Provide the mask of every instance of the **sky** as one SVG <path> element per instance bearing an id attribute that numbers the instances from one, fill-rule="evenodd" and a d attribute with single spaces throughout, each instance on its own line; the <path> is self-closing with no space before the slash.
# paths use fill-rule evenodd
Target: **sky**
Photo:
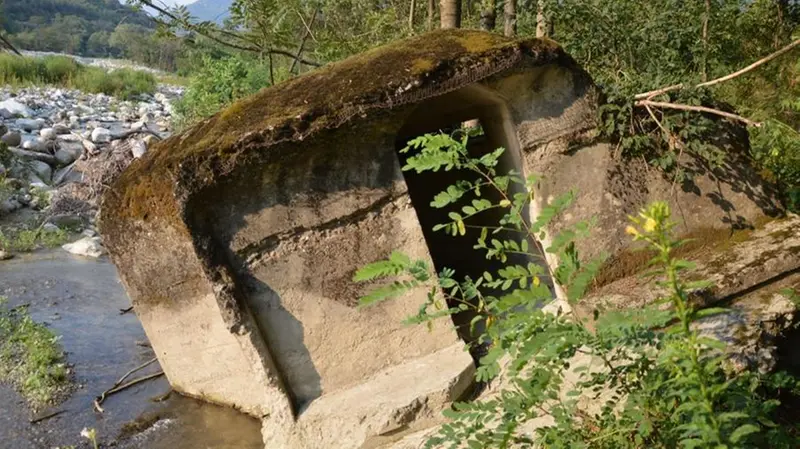
<path id="1" fill-rule="evenodd" d="M 161 0 L 161 2 L 170 6 L 180 5 L 184 5 L 189 4 L 194 2 L 196 0 Z"/>

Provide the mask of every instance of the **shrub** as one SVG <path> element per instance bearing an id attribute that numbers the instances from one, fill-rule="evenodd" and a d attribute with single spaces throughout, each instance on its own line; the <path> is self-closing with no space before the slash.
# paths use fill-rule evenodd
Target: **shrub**
<path id="1" fill-rule="evenodd" d="M 269 65 L 260 61 L 239 56 L 232 56 L 221 59 L 214 59 L 205 56 L 196 74 L 191 77 L 188 87 L 182 99 L 176 103 L 175 110 L 180 124 L 186 125 L 214 114 L 222 108 L 241 98 L 251 95 L 261 89 L 270 85 L 270 76 Z M 280 74 L 275 74 L 280 80 L 285 77 Z"/>
<path id="2" fill-rule="evenodd" d="M 78 89 L 93 93 L 103 93 L 116 96 L 122 99 L 130 99 L 142 93 L 154 93 L 157 85 L 156 78 L 152 74 L 128 69 L 121 69 L 108 72 L 100 68 L 84 66 L 78 63 L 72 58 L 60 56 L 50 56 L 39 58 L 32 58 L 20 57 L 8 54 L 0 54 L 0 83 L 14 85 L 37 85 L 46 84 Z"/>
<path id="3" fill-rule="evenodd" d="M 415 261 L 400 253 L 360 269 L 354 280 L 394 279 L 361 299 L 363 306 L 390 299 L 415 288 L 425 288 L 430 295 L 410 322 L 421 323 L 471 309 L 486 326 L 485 335 L 476 343 L 490 346 L 487 354 L 481 358 L 476 377 L 480 382 L 500 381 L 499 393 L 476 403 L 456 403 L 446 414 L 452 420 L 427 442 L 427 447 L 468 448 L 692 448 L 799 447 L 796 429 L 775 424 L 779 406 L 777 390 L 798 392 L 799 381 L 786 374 L 765 375 L 747 371 L 736 374 L 726 369 L 723 342 L 699 334 L 692 325 L 694 321 L 724 311 L 720 309 L 697 310 L 688 302 L 688 290 L 708 285 L 704 282 L 684 283 L 680 274 L 692 265 L 673 256 L 681 242 L 673 240 L 669 206 L 658 202 L 643 209 L 626 231 L 637 241 L 642 242 L 657 254 L 650 263 L 670 293 L 657 304 L 639 309 L 597 312 L 590 325 L 573 311 L 603 259 L 582 262 L 574 250 L 574 239 L 588 235 L 590 223 L 581 223 L 552 237 L 547 251 L 559 255 L 560 265 L 551 271 L 535 261 L 541 257 L 528 242 L 541 235 L 547 222 L 568 206 L 570 195 L 556 200 L 528 225 L 523 216 L 532 197 L 525 193 L 512 194 L 514 185 L 532 186 L 535 176 L 523 181 L 517 173 L 499 174 L 495 171 L 502 149 L 476 159 L 467 154 L 467 136 L 458 141 L 447 135 L 427 135 L 411 141 L 403 152 L 418 151 L 409 157 L 403 170 L 428 171 L 466 169 L 474 173 L 474 179 L 463 179 L 432 198 L 431 208 L 450 208 L 449 221 L 433 228 L 454 236 L 465 235 L 466 226 L 480 227 L 481 236 L 473 248 L 504 264 L 498 271 L 487 271 L 479 278 L 458 280 L 451 269 L 432 274 L 425 261 Z M 486 210 L 506 210 L 500 222 L 487 226 L 472 219 Z M 547 278 L 562 287 L 566 302 L 553 304 Z M 530 264 L 510 263 L 512 254 L 529 256 Z M 539 418 L 543 424 L 533 432 L 525 431 L 525 424 Z M 486 189 L 496 190 L 501 199 L 494 203 L 486 199 Z M 496 237 L 511 229 L 513 237 Z"/>

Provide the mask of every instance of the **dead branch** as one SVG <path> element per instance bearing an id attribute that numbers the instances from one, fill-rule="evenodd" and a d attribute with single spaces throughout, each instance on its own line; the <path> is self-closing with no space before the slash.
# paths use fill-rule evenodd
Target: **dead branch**
<path id="1" fill-rule="evenodd" d="M 171 396 L 173 392 L 173 388 L 170 388 L 167 392 L 162 395 L 157 396 L 150 399 L 152 403 L 153 402 L 161 402 L 165 401 Z"/>
<path id="2" fill-rule="evenodd" d="M 315 43 L 319 43 L 318 42 L 316 38 L 311 30 L 310 26 L 306 23 L 300 11 L 296 11 L 297 14 L 304 26 L 310 36 Z"/>
<path id="3" fill-rule="evenodd" d="M 650 106 L 658 108 L 682 110 L 687 111 L 708 113 L 724 117 L 733 120 L 743 122 L 749 126 L 760 127 L 763 123 L 756 122 L 736 114 L 730 113 L 707 107 L 665 102 L 657 102 L 649 100 L 640 100 L 635 103 L 636 106 L 642 106 L 646 107 Z"/>
<path id="4" fill-rule="evenodd" d="M 130 370 L 126 373 L 109 389 L 105 391 L 99 396 L 95 398 L 93 405 L 98 412 L 103 413 L 101 405 L 108 396 L 143 381 L 148 380 L 157 376 L 163 374 L 163 370 L 158 373 L 135 380 L 123 385 L 122 383 L 132 374 L 139 371 L 156 362 L 158 358 L 154 358 Z"/>
<path id="5" fill-rule="evenodd" d="M 158 372 L 145 376 L 138 378 L 117 387 L 111 390 L 106 393 L 106 397 L 114 394 L 129 388 L 135 385 L 164 375 L 164 371 L 158 371 Z"/>
<path id="6" fill-rule="evenodd" d="M 111 141 L 120 140 L 126 139 L 134 135 L 141 134 L 147 134 L 153 136 L 159 140 L 164 139 L 160 135 L 146 127 L 140 129 L 127 131 L 120 134 L 111 136 Z"/>
<path id="7" fill-rule="evenodd" d="M 701 83 L 694 86 L 696 88 L 709 87 L 735 78 L 749 72 L 762 65 L 767 63 L 800 46 L 800 38 L 794 41 L 773 53 L 755 62 L 740 70 L 716 79 Z M 633 97 L 637 100 L 646 99 L 650 99 L 656 96 L 673 91 L 682 89 L 685 87 L 682 83 L 638 94 Z"/>
<path id="8" fill-rule="evenodd" d="M 314 24 L 318 15 L 319 15 L 319 10 L 315 9 L 311 19 L 309 23 L 306 27 L 306 32 L 304 35 L 298 48 L 296 56 L 293 61 L 289 72 L 293 73 L 302 54 L 305 48 L 306 43 L 311 34 L 311 28 Z"/>
<path id="9" fill-rule="evenodd" d="M 19 56 L 23 56 L 21 52 L 15 48 L 16 47 L 12 44 L 0 33 L 0 40 L 6 48 L 10 50 L 14 53 Z"/>
<path id="10" fill-rule="evenodd" d="M 14 148 L 7 148 L 11 153 L 21 158 L 26 159 L 32 159 L 37 160 L 53 165 L 57 165 L 57 159 L 52 155 L 46 153 L 42 153 L 20 149 Z"/>
<path id="11" fill-rule="evenodd" d="M 39 416 L 30 420 L 29 421 L 30 424 L 36 424 L 40 422 L 44 421 L 62 414 L 66 412 L 67 411 L 62 409 L 60 410 L 52 411 L 52 412 Z"/>
<path id="12" fill-rule="evenodd" d="M 147 6 L 152 8 L 161 14 L 179 23 L 186 29 L 197 33 L 220 44 L 234 49 L 256 53 L 264 53 L 282 55 L 293 59 L 307 65 L 319 68 L 322 64 L 316 62 L 303 59 L 285 50 L 269 48 L 263 48 L 257 44 L 237 34 L 226 30 L 214 29 L 215 32 L 240 40 L 249 45 L 244 45 L 224 40 L 190 22 L 182 20 L 162 7 L 155 5 L 151 0 L 136 0 Z"/>

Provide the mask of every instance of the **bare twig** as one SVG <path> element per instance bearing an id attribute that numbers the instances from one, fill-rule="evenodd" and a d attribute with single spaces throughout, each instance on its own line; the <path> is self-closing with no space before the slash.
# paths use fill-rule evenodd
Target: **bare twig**
<path id="1" fill-rule="evenodd" d="M 313 33 L 310 26 L 305 21 L 300 11 L 296 11 L 300 19 L 312 40 L 316 43 L 318 42 Z"/>
<path id="2" fill-rule="evenodd" d="M 672 109 L 696 112 L 702 112 L 720 116 L 745 123 L 749 126 L 760 127 L 763 123 L 756 122 L 736 114 L 730 113 L 707 107 L 665 102 L 657 102 L 649 100 L 640 100 L 635 103 L 636 106 L 642 106 L 646 107 L 650 106 L 658 108 Z"/>
<path id="3" fill-rule="evenodd" d="M 311 28 L 314 24 L 319 13 L 319 9 L 314 9 L 312 17 L 309 23 L 306 27 L 306 32 L 303 37 L 297 51 L 297 54 L 293 61 L 289 72 L 293 73 L 302 54 L 305 48 L 306 43 L 308 39 L 311 34 Z"/>
<path id="4" fill-rule="evenodd" d="M 246 44 L 240 44 L 222 39 L 190 22 L 182 20 L 167 10 L 155 4 L 149 0 L 136 0 L 139 2 L 153 9 L 172 20 L 179 23 L 188 30 L 193 31 L 222 45 L 236 49 L 256 53 L 265 53 L 281 55 L 295 59 L 304 64 L 315 67 L 322 66 L 318 62 L 302 59 L 286 50 L 270 48 L 263 48 L 255 43 L 235 33 L 225 30 L 215 28 L 213 31 L 221 34 L 244 42 Z"/>
<path id="5" fill-rule="evenodd" d="M 150 399 L 153 402 L 162 402 L 166 400 L 170 397 L 173 392 L 173 388 L 170 388 L 167 392 L 162 395 L 157 396 Z"/>
<path id="6" fill-rule="evenodd" d="M 664 127 L 662 123 L 657 118 L 652 110 L 649 105 L 645 105 L 646 110 L 657 125 L 666 135 L 667 140 L 669 145 L 673 145 L 679 148 L 679 152 L 676 159 L 676 164 L 679 164 L 684 151 L 685 145 L 672 133 Z M 671 198 L 674 194 L 674 189 L 675 189 L 678 177 L 677 175 L 673 177 L 673 181 L 671 187 L 670 192 Z"/>
<path id="7" fill-rule="evenodd" d="M 141 134 L 146 134 L 151 135 L 159 140 L 163 140 L 161 136 L 155 132 L 151 130 L 146 127 L 140 129 L 136 130 L 130 130 L 117 135 L 113 135 L 111 138 L 112 141 L 126 139 L 134 135 Z"/>
<path id="8" fill-rule="evenodd" d="M 152 375 L 141 378 L 123 385 L 122 383 L 132 374 L 139 371 L 156 362 L 158 358 L 154 358 L 130 370 L 126 373 L 109 389 L 104 392 L 94 400 L 94 406 L 97 411 L 101 413 L 103 412 L 101 405 L 108 396 L 145 380 L 148 380 L 163 374 L 163 371 Z"/>
<path id="9" fill-rule="evenodd" d="M 695 88 L 708 87 L 730 80 L 749 72 L 762 65 L 767 63 L 800 46 L 800 39 L 797 39 L 775 52 L 755 62 L 740 70 L 716 79 L 701 83 L 694 86 Z M 638 94 L 633 97 L 637 100 L 648 99 L 669 92 L 683 89 L 685 87 L 682 83 Z"/>
<path id="10" fill-rule="evenodd" d="M 20 51 L 16 49 L 14 45 L 12 44 L 0 33 L 0 40 L 6 48 L 10 50 L 14 53 L 19 56 L 23 56 Z"/>
<path id="11" fill-rule="evenodd" d="M 131 387 L 135 385 L 164 375 L 164 371 L 158 371 L 158 372 L 139 378 L 133 380 L 108 391 L 105 396 L 109 396 L 124 390 Z"/>
<path id="12" fill-rule="evenodd" d="M 61 409 L 63 410 L 57 410 L 37 417 L 30 420 L 29 423 L 31 424 L 35 424 L 49 419 L 57 416 L 66 412 L 66 410 Z"/>
<path id="13" fill-rule="evenodd" d="M 130 307 L 122 309 L 118 309 L 120 310 L 120 315 L 123 315 L 128 313 L 132 311 L 134 308 L 135 307 L 131 306 Z"/>

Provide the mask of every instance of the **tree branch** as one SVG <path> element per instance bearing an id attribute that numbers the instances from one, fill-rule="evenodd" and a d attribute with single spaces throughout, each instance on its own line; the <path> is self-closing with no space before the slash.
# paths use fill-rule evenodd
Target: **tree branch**
<path id="1" fill-rule="evenodd" d="M 23 56 L 20 51 L 19 51 L 3 36 L 1 32 L 0 35 L 0 39 L 5 47 L 10 50 L 14 53 L 19 56 Z"/>
<path id="2" fill-rule="evenodd" d="M 264 53 L 281 55 L 286 56 L 304 64 L 315 67 L 321 67 L 320 63 L 303 59 L 285 50 L 269 48 L 264 48 L 238 34 L 226 30 L 216 29 L 212 30 L 216 32 L 248 43 L 250 45 L 244 45 L 224 40 L 190 22 L 183 20 L 162 7 L 155 5 L 151 0 L 135 0 L 138 2 L 155 10 L 165 16 L 178 23 L 188 30 L 193 31 L 217 43 L 234 49 L 256 53 Z"/>
<path id="3" fill-rule="evenodd" d="M 739 115 L 707 107 L 665 102 L 657 102 L 649 100 L 640 100 L 635 103 L 636 106 L 651 107 L 649 106 L 660 108 L 682 110 L 687 111 L 709 113 L 745 123 L 749 126 L 760 127 L 762 123 L 753 121 Z"/>
<path id="4" fill-rule="evenodd" d="M 293 61 L 290 69 L 290 73 L 293 73 L 302 54 L 305 48 L 306 43 L 308 39 L 312 34 L 311 29 L 313 26 L 319 13 L 319 9 L 314 9 L 313 15 L 309 23 L 306 27 L 306 32 L 303 37 L 300 44 L 295 57 Z M 305 24 L 305 21 L 302 22 Z"/>
<path id="5" fill-rule="evenodd" d="M 762 65 L 767 63 L 800 46 L 800 39 L 797 39 L 775 52 L 759 60 L 740 70 L 716 79 L 698 84 L 694 86 L 695 88 L 708 87 L 730 80 L 749 72 Z M 637 100 L 647 99 L 648 100 L 656 96 L 673 91 L 682 89 L 685 87 L 682 83 L 638 94 L 633 97 Z"/>

